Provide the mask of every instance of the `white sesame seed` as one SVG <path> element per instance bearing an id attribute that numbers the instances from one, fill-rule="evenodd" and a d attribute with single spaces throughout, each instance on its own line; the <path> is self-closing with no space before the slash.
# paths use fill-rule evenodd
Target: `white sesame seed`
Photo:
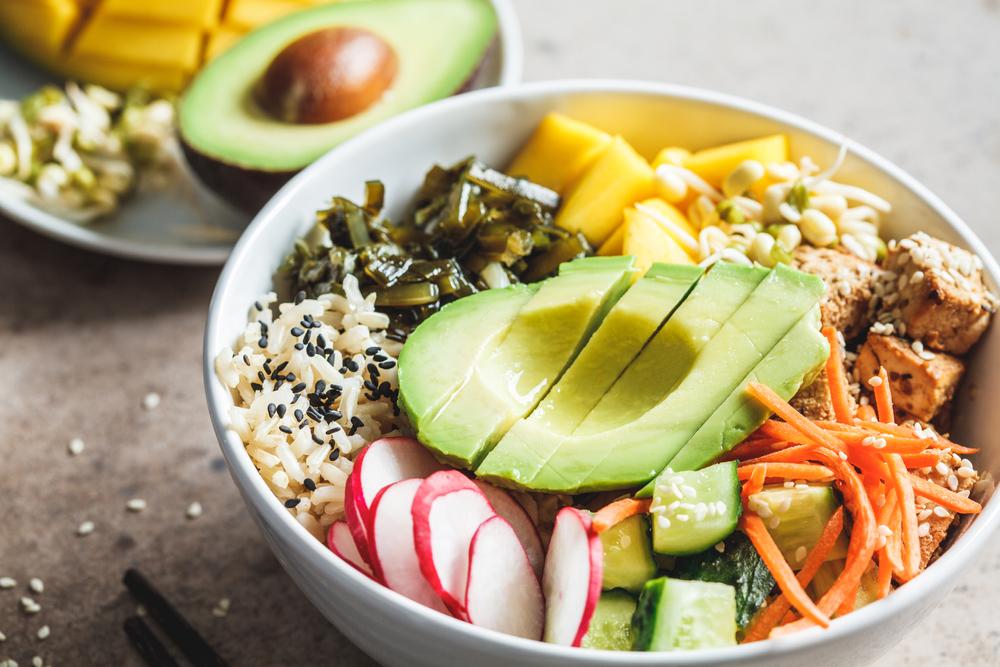
<path id="1" fill-rule="evenodd" d="M 44 590 L 44 584 L 42 580 L 38 578 L 31 578 L 29 582 L 29 587 L 33 592 L 41 594 Z"/>
<path id="2" fill-rule="evenodd" d="M 781 522 L 780 517 L 776 516 L 772 516 L 770 519 L 766 520 L 766 524 L 771 530 L 775 529 L 779 527 Z"/>
<path id="3" fill-rule="evenodd" d="M 879 534 L 885 537 L 893 536 L 893 530 L 886 525 L 883 524 L 878 526 L 878 530 Z"/>
<path id="4" fill-rule="evenodd" d="M 974 467 L 971 461 L 972 460 L 970 460 L 966 458 L 962 458 L 960 464 L 960 468 L 974 469 Z"/>
<path id="5" fill-rule="evenodd" d="M 868 384 L 873 387 L 877 387 L 882 385 L 882 378 L 879 376 L 873 376 L 868 379 Z"/>
<path id="6" fill-rule="evenodd" d="M 697 491 L 692 487 L 688 485 L 684 485 L 681 487 L 685 497 L 692 498 L 696 497 Z"/>
<path id="7" fill-rule="evenodd" d="M 918 340 L 914 340 L 911 344 L 911 349 L 918 355 L 923 352 L 924 348 L 922 341 Z"/>
<path id="8" fill-rule="evenodd" d="M 910 277 L 910 283 L 915 284 L 919 283 L 923 280 L 925 276 L 923 271 L 917 269 Z"/>
<path id="9" fill-rule="evenodd" d="M 929 518 L 932 514 L 932 510 L 928 508 L 922 510 L 917 513 L 917 517 L 918 521 L 924 521 Z"/>
<path id="10" fill-rule="evenodd" d="M 0 577 L 0 589 L 9 589 L 14 588 L 17 584 L 16 580 L 10 577 Z"/>
<path id="11" fill-rule="evenodd" d="M 146 500 L 139 498 L 134 498 L 127 501 L 126 506 L 127 509 L 132 512 L 140 512 L 146 509 L 147 505 Z"/>
<path id="12" fill-rule="evenodd" d="M 971 493 L 971 489 L 966 489 L 958 491 L 957 490 L 957 494 L 962 497 L 968 498 L 969 497 Z"/>
<path id="13" fill-rule="evenodd" d="M 929 361 L 934 359 L 936 355 L 934 353 L 927 350 L 922 351 L 917 354 L 921 359 L 925 361 Z"/>
<path id="14" fill-rule="evenodd" d="M 37 636 L 39 640 L 44 640 L 49 637 L 50 633 L 50 629 L 48 625 L 44 625 L 36 632 Z"/>
<path id="15" fill-rule="evenodd" d="M 135 614 L 140 617 L 144 617 L 148 614 L 146 608 L 142 605 L 137 605 L 135 609 Z"/>
<path id="16" fill-rule="evenodd" d="M 716 501 L 716 512 L 720 515 L 724 515 L 728 509 L 727 504 L 723 501 Z"/>
<path id="17" fill-rule="evenodd" d="M 39 656 L 34 656 L 32 659 L 32 667 L 44 667 L 44 660 Z"/>
<path id="18" fill-rule="evenodd" d="M 95 524 L 91 521 L 83 521 L 77 529 L 77 535 L 81 536 L 85 536 L 91 534 L 95 528 Z"/>
<path id="19" fill-rule="evenodd" d="M 887 544 L 887 538 L 884 536 L 879 536 L 876 543 L 876 550 L 884 549 Z"/>
<path id="20" fill-rule="evenodd" d="M 977 474 L 975 470 L 971 468 L 962 467 L 957 470 L 955 474 L 960 478 L 971 478 Z"/>
<path id="21" fill-rule="evenodd" d="M 152 410 L 156 408 L 160 403 L 160 395 L 154 392 L 150 392 L 144 396 L 143 401 L 143 407 L 147 410 Z"/>
<path id="22" fill-rule="evenodd" d="M 945 508 L 941 506 L 936 506 L 933 510 L 933 514 L 938 517 L 945 518 L 950 517 L 950 512 Z"/>
<path id="23" fill-rule="evenodd" d="M 25 613 L 29 614 L 33 614 L 37 613 L 41 610 L 41 606 L 30 597 L 20 597 L 20 603 L 22 608 Z"/>
<path id="24" fill-rule="evenodd" d="M 671 521 L 665 516 L 661 515 L 657 517 L 657 522 L 661 529 L 669 529 L 671 525 Z"/>
<path id="25" fill-rule="evenodd" d="M 800 490 L 807 490 L 809 487 L 809 485 L 803 482 L 797 482 L 795 485 L 795 489 Z"/>
<path id="26" fill-rule="evenodd" d="M 917 533 L 919 537 L 924 537 L 930 534 L 930 523 L 919 523 Z"/>
<path id="27" fill-rule="evenodd" d="M 791 506 L 792 502 L 792 498 L 790 496 L 782 499 L 778 505 L 778 513 L 787 513 Z"/>
<path id="28" fill-rule="evenodd" d="M 0 642 L 6 641 L 6 635 L 2 632 L 0 632 Z"/>
<path id="29" fill-rule="evenodd" d="M 934 467 L 935 471 L 941 475 L 946 475 L 950 473 L 950 467 L 942 461 L 939 461 Z"/>
<path id="30" fill-rule="evenodd" d="M 841 451 L 837 453 L 841 459 L 845 461 L 849 459 L 846 453 L 842 451 Z"/>
<path id="31" fill-rule="evenodd" d="M 224 597 L 219 600 L 218 605 L 219 608 L 227 610 L 231 607 L 231 603 L 230 598 Z"/>
<path id="32" fill-rule="evenodd" d="M 796 550 L 794 555 L 796 562 L 800 563 L 806 559 L 808 552 L 807 548 L 804 546 L 799 546 Z"/>
<path id="33" fill-rule="evenodd" d="M 189 519 L 195 519 L 201 516 L 203 512 L 202 505 L 198 502 L 192 502 L 188 507 L 184 515 Z"/>
<path id="34" fill-rule="evenodd" d="M 783 484 L 784 489 L 785 488 L 792 488 L 796 485 L 795 484 L 794 482 L 790 480 L 786 480 Z"/>
<path id="35" fill-rule="evenodd" d="M 77 456 L 83 452 L 85 448 L 85 444 L 83 440 L 77 437 L 72 438 L 68 445 L 68 449 L 69 453 L 73 456 Z"/>
<path id="36" fill-rule="evenodd" d="M 679 514 L 674 516 L 675 519 L 682 522 L 686 522 L 690 519 L 689 515 L 683 514 Z"/>
<path id="37" fill-rule="evenodd" d="M 948 488 L 952 491 L 957 491 L 959 484 L 957 476 L 954 474 L 950 474 L 947 479 L 947 484 Z"/>

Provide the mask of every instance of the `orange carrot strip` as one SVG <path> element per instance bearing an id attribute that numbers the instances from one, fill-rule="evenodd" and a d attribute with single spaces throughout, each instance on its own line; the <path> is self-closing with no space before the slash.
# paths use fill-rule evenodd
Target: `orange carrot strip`
<path id="1" fill-rule="evenodd" d="M 638 514 L 648 513 L 651 503 L 651 499 L 643 499 L 625 498 L 609 504 L 597 511 L 593 516 L 592 522 L 595 532 L 601 533 L 631 516 Z"/>
<path id="2" fill-rule="evenodd" d="M 932 452 L 922 452 L 913 454 L 902 454 L 900 455 L 907 468 L 912 469 L 916 468 L 933 467 L 939 460 L 939 456 Z"/>
<path id="3" fill-rule="evenodd" d="M 923 439 L 929 448 L 942 449 L 947 449 L 963 455 L 969 455 L 978 453 L 979 449 L 967 447 L 959 445 L 936 433 L 934 437 Z M 911 427 L 894 424 L 875 422 L 870 422 L 863 424 L 864 427 L 875 431 L 893 434 L 905 437 L 913 437 L 915 434 Z"/>
<path id="4" fill-rule="evenodd" d="M 741 491 L 741 498 L 746 499 L 753 495 L 762 491 L 767 474 L 768 466 L 767 462 L 762 464 L 757 464 L 751 471 L 747 481 L 743 485 Z"/>
<path id="5" fill-rule="evenodd" d="M 815 424 L 800 413 L 769 387 L 760 383 L 752 382 L 747 384 L 747 392 L 753 397 L 817 445 L 827 447 L 833 450 L 840 450 L 841 446 L 838 440 L 821 429 Z"/>
<path id="6" fill-rule="evenodd" d="M 877 415 L 874 408 L 869 404 L 865 404 L 863 405 L 859 405 L 856 412 L 856 417 L 865 422 L 877 420 Z"/>
<path id="7" fill-rule="evenodd" d="M 824 466 L 813 464 L 791 463 L 749 463 L 741 465 L 738 469 L 738 479 L 747 480 L 760 468 L 766 468 L 766 478 L 798 479 L 812 481 L 833 479 L 833 472 Z"/>
<path id="8" fill-rule="evenodd" d="M 788 462 L 797 463 L 806 461 L 810 452 L 814 451 L 816 448 L 810 445 L 795 445 L 785 449 L 760 456 L 754 459 L 750 459 L 744 462 L 745 464 L 766 463 L 779 463 Z"/>
<path id="9" fill-rule="evenodd" d="M 836 542 L 843 529 L 843 509 L 841 506 L 831 517 L 826 524 L 816 544 L 808 555 L 796 577 L 799 583 L 803 588 L 808 586 L 826 559 Z M 743 642 L 747 643 L 766 639 L 771 631 L 785 616 L 792 606 L 784 594 L 780 594 L 770 605 L 758 614 L 751 626 L 747 629 Z"/>
<path id="10" fill-rule="evenodd" d="M 845 596 L 843 601 L 836 611 L 837 616 L 843 616 L 853 611 L 855 607 L 859 588 L 860 590 L 861 581 L 859 580 L 853 587 L 853 589 Z"/>
<path id="11" fill-rule="evenodd" d="M 823 627 L 829 627 L 829 616 L 818 609 L 815 603 L 811 600 L 777 546 L 760 517 L 751 512 L 745 512 L 740 519 L 740 527 L 750 540 L 777 583 L 783 594 L 796 609 L 802 614 L 803 618 Z"/>
<path id="12" fill-rule="evenodd" d="M 885 555 L 886 551 L 884 548 L 878 552 L 877 581 L 877 595 L 879 599 L 886 597 L 889 593 L 891 589 L 892 575 L 893 569 Z"/>
<path id="13" fill-rule="evenodd" d="M 901 539 L 902 553 L 901 551 L 903 569 L 900 573 L 902 579 L 907 580 L 911 579 L 919 573 L 920 567 L 920 540 L 917 531 L 917 521 L 914 490 L 904 463 L 898 454 L 889 454 L 884 457 L 892 475 L 891 482 L 896 493 L 897 501 L 901 515 L 901 526 L 902 532 Z"/>
<path id="14" fill-rule="evenodd" d="M 937 504 L 961 514 L 977 514 L 983 509 L 979 503 L 909 472 L 910 481 L 915 495 L 931 500 Z"/>
<path id="15" fill-rule="evenodd" d="M 841 347 L 836 330 L 832 327 L 823 327 L 822 332 L 829 342 L 830 352 L 827 359 L 825 368 L 832 405 L 837 421 L 849 424 L 854 415 L 851 407 L 847 379 L 845 374 Z"/>
<path id="16" fill-rule="evenodd" d="M 895 420 L 890 386 L 887 372 L 884 367 L 880 366 L 878 376 L 881 380 L 879 384 L 874 387 L 874 393 L 878 420 L 883 423 L 894 423 Z"/>
<path id="17" fill-rule="evenodd" d="M 888 434 L 854 433 L 835 433 L 836 437 L 846 445 L 856 447 L 861 447 L 876 450 L 881 453 L 913 454 L 927 450 L 927 442 L 916 438 L 905 438 Z"/>

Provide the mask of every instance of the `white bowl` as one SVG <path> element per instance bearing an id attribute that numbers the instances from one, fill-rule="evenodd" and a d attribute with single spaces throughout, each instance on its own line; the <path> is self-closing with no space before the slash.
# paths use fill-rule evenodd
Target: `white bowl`
<path id="1" fill-rule="evenodd" d="M 205 338 L 205 381 L 210 412 L 226 461 L 250 511 L 282 565 L 319 610 L 367 653 L 388 666 L 474 665 L 481 667 L 584 665 L 664 665 L 855 666 L 870 663 L 899 641 L 913 624 L 942 599 L 980 551 L 997 524 L 1000 504 L 991 501 L 946 553 L 925 572 L 887 598 L 833 622 L 828 630 L 809 630 L 783 639 L 725 649 L 678 653 L 614 653 L 565 648 L 511 637 L 475 627 L 421 607 L 355 572 L 306 532 L 268 491 L 236 434 L 227 430 L 230 395 L 214 376 L 212 358 L 242 332 L 249 306 L 257 296 L 271 289 L 271 275 L 295 238 L 306 230 L 315 211 L 334 194 L 360 197 L 364 180 L 379 178 L 387 185 L 387 214 L 398 219 L 432 163 L 450 164 L 473 153 L 492 165 L 505 165 L 547 111 L 557 110 L 622 135 L 648 157 L 667 144 L 695 148 L 777 132 L 788 134 L 794 155 L 810 154 L 822 166 L 830 163 L 842 141 L 850 150 L 837 179 L 867 187 L 892 202 L 894 209 L 884 225 L 889 236 L 901 236 L 920 229 L 970 249 L 981 257 L 993 289 L 1000 283 L 1000 268 L 981 242 L 946 205 L 894 164 L 832 131 L 788 113 L 748 101 L 696 89 L 640 82 L 562 81 L 480 91 L 446 100 L 395 118 L 338 147 L 296 177 L 260 213 L 237 244 L 222 273 L 212 301 Z M 955 431 L 960 441 L 983 448 L 978 464 L 995 477 L 1000 473 L 1000 448 L 991 411 L 998 407 L 986 397 L 1000 395 L 1000 376 L 990 372 L 1000 361 L 1000 334 L 994 326 L 974 353 L 976 361 L 964 386 L 977 389 L 963 392 Z"/>

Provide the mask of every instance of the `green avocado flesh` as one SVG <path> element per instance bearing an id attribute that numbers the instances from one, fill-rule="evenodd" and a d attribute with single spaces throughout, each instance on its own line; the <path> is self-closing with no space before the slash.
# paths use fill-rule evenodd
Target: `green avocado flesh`
<path id="1" fill-rule="evenodd" d="M 817 305 L 824 288 L 820 279 L 781 265 L 772 270 L 719 263 L 704 276 L 694 267 L 657 267 L 626 292 L 632 274 L 630 258 L 588 258 L 563 265 L 558 276 L 544 282 L 531 297 L 498 297 L 506 309 L 500 314 L 483 295 L 482 307 L 446 308 L 415 330 L 400 356 L 400 399 L 422 442 L 441 457 L 500 484 L 541 491 L 571 493 L 640 487 L 670 464 L 674 470 L 700 468 L 743 438 L 768 416 L 764 409 L 745 396 L 746 383 L 759 380 L 788 398 L 823 364 L 829 351 L 818 330 Z"/>
<path id="2" fill-rule="evenodd" d="M 194 151 L 220 162 L 250 169 L 283 172 L 299 170 L 341 142 L 395 114 L 456 93 L 475 72 L 496 32 L 496 16 L 488 0 L 360 0 L 325 5 L 293 14 L 254 31 L 205 67 L 188 88 L 179 107 L 179 127 L 184 142 Z M 398 72 L 385 94 L 368 108 L 343 120 L 321 124 L 296 124 L 279 121 L 261 111 L 252 100 L 252 90 L 275 56 L 288 44 L 313 31 L 340 26 L 366 29 L 382 37 L 397 54 Z"/>
<path id="3" fill-rule="evenodd" d="M 503 340 L 477 362 L 460 385 L 432 415 L 427 416 L 417 425 L 418 437 L 428 447 L 447 460 L 462 466 L 475 466 L 515 421 L 530 412 L 557 380 L 631 282 L 634 260 L 630 257 L 577 259 L 555 278 L 547 280 L 519 311 Z M 489 333 L 475 324 L 466 334 L 473 336 Z"/>

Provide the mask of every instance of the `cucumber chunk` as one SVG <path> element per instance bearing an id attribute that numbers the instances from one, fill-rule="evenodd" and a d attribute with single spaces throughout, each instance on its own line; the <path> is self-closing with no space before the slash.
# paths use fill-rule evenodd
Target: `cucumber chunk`
<path id="1" fill-rule="evenodd" d="M 818 599 L 826 593 L 843 570 L 846 561 L 841 559 L 834 561 L 826 561 L 817 572 L 810 585 L 809 590 L 814 599 Z M 877 570 L 874 565 L 870 565 L 868 569 L 863 573 L 854 604 L 854 610 L 859 609 L 877 600 L 878 596 Z"/>
<path id="2" fill-rule="evenodd" d="M 624 520 L 599 535 L 603 546 L 603 572 L 602 589 L 607 590 L 619 588 L 638 593 L 646 582 L 655 576 L 657 569 L 652 553 L 648 518 L 644 515 L 635 515 Z"/>
<path id="3" fill-rule="evenodd" d="M 590 622 L 589 628 L 580 645 L 585 648 L 622 651 L 631 651 L 634 638 L 631 621 L 636 608 L 636 601 L 634 597 L 620 590 L 602 592 Z"/>
<path id="4" fill-rule="evenodd" d="M 767 487 L 749 499 L 749 505 L 764 521 L 771 535 L 787 561 L 794 570 L 801 569 L 807 554 L 816 544 L 827 522 L 840 504 L 831 485 L 811 485 L 799 484 L 791 488 L 780 487 Z M 845 558 L 847 547 L 846 531 L 840 536 L 827 557 L 827 561 Z"/>
<path id="5" fill-rule="evenodd" d="M 657 478 L 650 511 L 653 525 L 653 548 L 657 553 L 669 555 L 688 555 L 703 551 L 723 540 L 735 530 L 741 512 L 740 485 L 737 475 L 737 462 L 731 461 L 713 465 L 698 471 L 673 472 L 669 467 Z"/>
<path id="6" fill-rule="evenodd" d="M 688 650 L 732 646 L 736 644 L 736 611 L 735 592 L 732 586 L 715 582 L 687 581 L 662 577 L 650 581 L 643 588 L 633 620 L 635 628 L 634 649 L 650 651 Z"/>

